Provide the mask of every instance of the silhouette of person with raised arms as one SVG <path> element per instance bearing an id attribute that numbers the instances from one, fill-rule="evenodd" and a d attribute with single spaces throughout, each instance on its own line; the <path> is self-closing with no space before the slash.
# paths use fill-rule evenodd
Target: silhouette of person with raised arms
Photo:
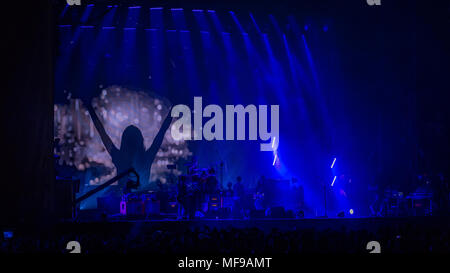
<path id="1" fill-rule="evenodd" d="M 110 154 L 113 163 L 116 168 L 117 174 L 119 174 L 133 167 L 139 175 L 140 181 L 148 181 L 150 177 L 150 172 L 152 164 L 161 145 L 164 139 L 164 136 L 172 121 L 171 110 L 170 110 L 154 140 L 150 147 L 147 150 L 144 145 L 144 139 L 141 131 L 135 125 L 129 125 L 122 133 L 120 149 L 115 146 L 109 136 L 106 132 L 94 109 L 91 104 L 91 99 L 82 98 L 83 103 L 87 108 L 94 124 L 108 153 Z M 124 189 L 124 193 L 128 193 L 130 190 L 127 186 L 128 178 L 125 177 L 119 180 L 119 185 L 120 189 Z"/>

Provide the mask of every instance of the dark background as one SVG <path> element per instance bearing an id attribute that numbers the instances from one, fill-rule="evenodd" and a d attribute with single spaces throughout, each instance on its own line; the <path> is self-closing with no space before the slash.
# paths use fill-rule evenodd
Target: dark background
<path id="1" fill-rule="evenodd" d="M 358 95 L 357 90 L 365 89 L 364 100 L 373 102 L 380 109 L 381 123 L 380 151 L 389 151 L 388 155 L 376 155 L 381 162 L 382 175 L 395 175 L 396 177 L 382 180 L 391 183 L 408 183 L 407 176 L 422 171 L 448 171 L 449 161 L 449 130 L 448 83 L 449 43 L 448 39 L 449 13 L 450 9 L 448 1 L 382 1 L 382 7 L 369 7 L 364 1 L 309 1 L 301 5 L 295 1 L 257 1 L 260 9 L 297 9 L 299 13 L 311 16 L 315 14 L 333 19 L 335 25 L 346 26 L 347 30 L 339 34 L 341 43 L 336 44 L 342 54 L 344 72 L 352 75 L 348 86 Z M 4 37 L 3 63 L 7 84 L 2 93 L 2 142 L 3 153 L 0 206 L 1 220 L 4 224 L 11 225 L 18 222 L 44 224 L 52 222 L 54 209 L 53 194 L 54 190 L 52 148 L 53 104 L 53 71 L 55 56 L 55 21 L 53 9 L 58 1 L 42 1 L 38 3 L 22 3 L 3 9 L 9 16 L 3 17 Z M 245 8 L 252 7 L 257 4 L 251 1 L 219 2 L 196 1 L 191 4 L 199 9 L 203 6 Z M 160 3 L 171 7 L 178 6 L 182 2 L 166 1 Z M 384 80 L 392 83 L 390 88 L 385 88 Z M 375 13 L 377 8 L 382 15 Z"/>

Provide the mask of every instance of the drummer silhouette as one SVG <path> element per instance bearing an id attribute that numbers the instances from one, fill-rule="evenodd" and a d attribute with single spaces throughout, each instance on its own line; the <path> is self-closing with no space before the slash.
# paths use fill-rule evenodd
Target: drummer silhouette
<path id="1" fill-rule="evenodd" d="M 169 113 L 163 122 L 161 127 L 148 150 L 145 148 L 143 135 L 139 128 L 133 125 L 129 125 L 122 133 L 120 149 L 116 147 L 107 133 L 92 106 L 90 99 L 82 99 L 90 114 L 92 120 L 96 128 L 107 151 L 110 155 L 118 175 L 130 168 L 134 168 L 139 175 L 140 181 L 149 182 L 151 166 L 164 139 L 164 136 L 172 121 L 172 118 L 169 110 Z M 127 186 L 128 178 L 126 177 L 119 180 L 119 188 L 124 190 L 122 191 L 127 194 L 130 190 Z"/>

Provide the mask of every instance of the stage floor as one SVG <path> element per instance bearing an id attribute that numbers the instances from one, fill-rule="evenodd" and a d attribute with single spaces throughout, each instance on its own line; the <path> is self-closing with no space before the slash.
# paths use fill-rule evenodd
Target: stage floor
<path id="1" fill-rule="evenodd" d="M 94 230 L 98 229 L 109 230 L 122 230 L 125 232 L 131 229 L 145 230 L 150 229 L 168 230 L 176 232 L 191 229 L 202 229 L 206 227 L 210 229 L 257 228 L 265 232 L 269 232 L 275 229 L 282 231 L 301 229 L 326 230 L 365 230 L 374 232 L 386 226 L 393 227 L 399 227 L 407 225 L 422 226 L 428 228 L 433 227 L 440 230 L 450 230 L 450 217 L 424 216 L 417 216 L 413 217 L 371 217 L 349 218 L 314 218 L 292 219 L 278 219 L 274 218 L 254 219 L 200 219 L 188 220 L 166 219 L 133 219 L 121 218 L 85 221 L 70 221 L 62 222 L 57 225 L 57 229 L 73 229 Z"/>

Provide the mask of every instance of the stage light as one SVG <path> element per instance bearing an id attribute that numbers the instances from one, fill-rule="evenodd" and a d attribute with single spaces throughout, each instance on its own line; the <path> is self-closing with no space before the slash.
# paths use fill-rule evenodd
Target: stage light
<path id="1" fill-rule="evenodd" d="M 336 159 L 335 157 L 332 163 L 331 168 L 333 168 L 336 161 Z"/>
<path id="2" fill-rule="evenodd" d="M 60 19 L 62 19 L 66 13 L 68 9 L 69 5 L 67 3 L 65 7 L 59 16 Z"/>
<path id="3" fill-rule="evenodd" d="M 229 11 L 230 14 L 236 25 L 242 34 L 243 33 L 245 32 L 245 31 L 241 24 L 240 23 L 237 17 L 233 11 Z"/>
<path id="4" fill-rule="evenodd" d="M 353 215 L 354 214 L 354 210 L 352 209 L 349 210 L 350 215 Z"/>
<path id="5" fill-rule="evenodd" d="M 249 14 L 259 34 L 260 33 L 261 35 L 261 31 L 256 22 L 256 21 L 253 16 L 251 12 L 250 14 Z"/>
<path id="6" fill-rule="evenodd" d="M 80 20 L 81 23 L 86 23 L 88 20 L 94 5 L 92 4 L 88 5 L 87 5 L 85 10 L 84 11 Z"/>
<path id="7" fill-rule="evenodd" d="M 276 153 L 273 161 L 273 165 L 274 167 L 277 159 L 277 156 Z"/>
<path id="8" fill-rule="evenodd" d="M 333 186 L 335 181 L 337 177 L 335 176 L 334 176 L 331 186 Z"/>

